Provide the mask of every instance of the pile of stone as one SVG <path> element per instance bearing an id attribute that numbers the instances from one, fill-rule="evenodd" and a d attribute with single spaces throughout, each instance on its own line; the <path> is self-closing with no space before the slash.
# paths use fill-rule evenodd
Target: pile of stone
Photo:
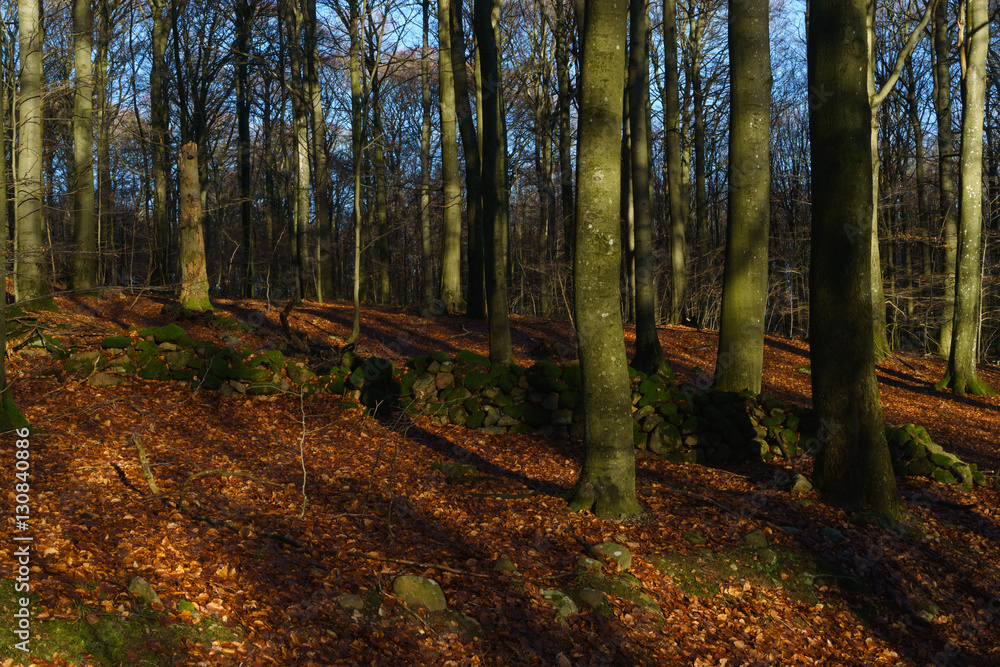
<path id="1" fill-rule="evenodd" d="M 951 485 L 957 484 L 968 490 L 975 486 L 988 487 L 989 479 L 978 470 L 976 464 L 966 464 L 953 454 L 947 452 L 939 445 L 933 442 L 926 430 L 922 427 L 910 424 L 897 427 L 886 428 L 886 435 L 893 461 L 894 471 L 897 476 L 907 476 L 926 477 L 941 483 Z"/>

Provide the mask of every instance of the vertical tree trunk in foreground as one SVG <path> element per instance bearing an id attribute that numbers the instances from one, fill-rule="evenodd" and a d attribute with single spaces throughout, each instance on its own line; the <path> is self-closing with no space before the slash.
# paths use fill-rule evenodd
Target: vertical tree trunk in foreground
<path id="1" fill-rule="evenodd" d="M 508 219 L 508 200 L 506 192 L 506 130 L 502 107 L 500 59 L 496 32 L 502 0 L 476 0 L 474 23 L 481 62 L 481 76 L 484 83 L 481 98 L 483 125 L 482 139 L 483 177 L 483 202 L 485 279 L 490 337 L 490 358 L 493 363 L 510 363 L 512 359 L 512 347 L 508 316 L 506 277 L 506 238 L 503 233 Z"/>
<path id="2" fill-rule="evenodd" d="M 641 512 L 635 496 L 635 470 L 629 383 L 619 302 L 618 279 L 621 263 L 619 219 L 622 86 L 628 6 L 627 0 L 586 0 L 583 36 L 582 89 L 579 128 L 575 266 L 575 307 L 585 413 L 585 456 L 582 470 L 570 502 L 573 511 L 592 510 L 600 517 L 619 519 Z"/>
<path id="3" fill-rule="evenodd" d="M 458 161 L 455 94 L 451 44 L 450 11 L 450 0 L 438 0 L 439 44 L 439 88 L 441 127 L 443 202 L 443 220 L 441 262 L 441 298 L 449 310 L 457 310 L 461 304 L 461 202 Z"/>
<path id="4" fill-rule="evenodd" d="M 670 290 L 671 298 L 669 323 L 680 324 L 683 319 L 687 285 L 686 246 L 686 209 L 683 202 L 684 190 L 683 185 L 681 152 L 676 17 L 676 0 L 663 0 L 663 26 L 665 50 L 664 63 L 664 114 L 666 154 L 666 181 L 670 219 L 670 259 L 671 267 Z"/>
<path id="5" fill-rule="evenodd" d="M 872 212 L 871 108 L 867 88 L 868 51 L 866 18 L 867 0 L 812 0 L 807 43 L 809 90 L 825 92 L 825 100 L 810 106 L 810 137 L 812 166 L 813 236 L 810 275 L 810 335 L 813 402 L 822 427 L 818 436 L 823 443 L 816 460 L 816 482 L 832 503 L 850 507 L 868 507 L 890 517 L 899 518 L 901 503 L 886 442 L 876 376 L 871 296 L 870 234 L 855 232 L 869 228 Z"/>
<path id="6" fill-rule="evenodd" d="M 93 133 L 93 108 L 92 45 L 93 23 L 90 0 L 73 0 L 73 30 L 75 59 L 74 130 L 74 176 L 73 199 L 74 231 L 74 252 L 71 284 L 72 290 L 90 290 L 98 285 L 97 237 L 94 196 Z"/>
<path id="7" fill-rule="evenodd" d="M 729 13 L 730 90 L 731 118 L 729 141 L 729 203 L 720 331 L 715 373 L 715 388 L 726 391 L 750 390 L 758 394 L 761 388 L 767 292 L 770 182 L 769 139 L 770 119 L 771 75 L 769 41 L 769 8 L 767 0 L 730 0 Z"/>
<path id="8" fill-rule="evenodd" d="M 181 307 L 192 310 L 212 310 L 212 305 L 209 299 L 207 269 L 205 252 L 198 149 L 197 143 L 190 141 L 182 146 L 178 163 L 180 207 L 180 223 L 179 227 L 180 245 L 181 287 L 179 300 Z"/>
<path id="9" fill-rule="evenodd" d="M 936 387 L 951 387 L 957 395 L 973 394 L 980 395 L 995 393 L 993 389 L 978 377 L 976 367 L 981 293 L 983 202 L 982 172 L 984 112 L 986 85 L 986 67 L 989 44 L 989 20 L 987 0 L 967 0 L 968 62 L 964 86 L 965 97 L 963 109 L 962 143 L 960 163 L 960 218 L 958 232 L 958 250 L 954 318 L 951 347 L 947 375 Z"/>
<path id="10" fill-rule="evenodd" d="M 629 62 L 628 66 L 631 187 L 633 200 L 634 240 L 634 267 L 636 350 L 632 365 L 642 372 L 670 377 L 671 372 L 664 358 L 657 332 L 654 277 L 656 272 L 653 257 L 653 217 L 650 174 L 652 169 L 649 86 L 649 57 L 648 52 L 650 25 L 646 0 L 631 0 L 630 10 Z"/>
<path id="11" fill-rule="evenodd" d="M 296 0 L 285 0 L 285 24 L 287 29 L 290 70 L 290 84 L 293 115 L 292 127 L 294 176 L 293 193 L 293 216 L 292 225 L 296 294 L 297 298 L 305 298 L 309 261 L 306 238 L 310 209 L 310 163 L 308 133 L 308 123 L 309 113 L 302 39 L 303 14 Z"/>
<path id="12" fill-rule="evenodd" d="M 21 65 L 20 80 L 17 169 L 15 268 L 15 291 L 18 301 L 31 301 L 44 298 L 49 294 L 44 256 L 42 206 L 44 193 L 42 171 L 43 167 L 42 140 L 43 135 L 42 98 L 42 36 L 40 16 L 41 4 L 39 0 L 20 0 L 18 4 L 19 52 Z M 34 309 L 44 304 L 37 301 L 28 305 Z"/>

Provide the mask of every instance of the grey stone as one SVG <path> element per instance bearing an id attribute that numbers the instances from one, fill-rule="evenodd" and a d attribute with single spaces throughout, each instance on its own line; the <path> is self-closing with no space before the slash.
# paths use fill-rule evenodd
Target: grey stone
<path id="1" fill-rule="evenodd" d="M 338 596 L 337 599 L 337 605 L 342 609 L 350 611 L 363 611 L 365 607 L 365 601 L 361 596 L 354 594 L 349 594 L 345 593 Z"/>
<path id="2" fill-rule="evenodd" d="M 762 549 L 768 546 L 768 540 L 762 529 L 756 529 L 744 536 L 743 541 L 748 547 L 755 549 Z"/>
<path id="3" fill-rule="evenodd" d="M 148 582 L 141 577 L 134 577 L 130 583 L 128 589 L 130 593 L 141 598 L 148 606 L 160 601 L 158 595 Z"/>
<path id="4" fill-rule="evenodd" d="M 421 608 L 431 612 L 447 609 L 447 603 L 443 592 L 439 584 L 434 580 L 421 577 L 406 575 L 402 575 L 395 578 L 392 583 L 393 591 L 404 603 L 411 607 Z"/>
<path id="5" fill-rule="evenodd" d="M 582 569 L 593 571 L 599 571 L 603 569 L 603 563 L 599 560 L 582 555 L 577 557 L 577 566 Z"/>
<path id="6" fill-rule="evenodd" d="M 89 372 L 104 368 L 106 364 L 106 358 L 101 352 L 95 351 L 89 351 L 70 355 L 65 364 L 65 370 L 68 374 L 80 371 Z"/>
<path id="7" fill-rule="evenodd" d="M 88 384 L 96 388 L 103 388 L 116 386 L 124 381 L 124 378 L 106 373 L 101 372 L 96 374 L 88 380 Z"/>
<path id="8" fill-rule="evenodd" d="M 594 551 L 602 555 L 605 559 L 612 560 L 618 563 L 622 570 L 629 570 L 631 566 L 632 556 L 630 550 L 626 547 L 614 542 L 603 542 L 593 547 Z"/>
<path id="9" fill-rule="evenodd" d="M 771 549 L 762 549 L 758 554 L 759 561 L 766 566 L 774 566 L 778 561 L 778 556 L 776 552 Z"/>
<path id="10" fill-rule="evenodd" d="M 599 590 L 591 588 L 584 588 L 577 591 L 577 596 L 581 603 L 587 607 L 594 610 L 598 609 L 604 602 L 604 593 Z"/>
<path id="11" fill-rule="evenodd" d="M 796 494 L 806 494 L 813 490 L 813 486 L 806 476 L 800 473 L 795 475 L 794 476 L 792 482 L 791 493 Z"/>
<path id="12" fill-rule="evenodd" d="M 840 532 L 835 529 L 831 527 L 824 527 L 822 532 L 823 536 L 835 544 L 839 543 L 844 540 L 844 536 Z"/>
<path id="13" fill-rule="evenodd" d="M 563 618 L 579 612 L 579 609 L 571 597 L 559 590 L 555 590 L 541 589 L 539 592 L 556 610 L 559 616 Z"/>
<path id="14" fill-rule="evenodd" d="M 514 562 L 510 559 L 508 555 L 504 554 L 494 563 L 493 570 L 500 572 L 516 572 L 517 568 Z"/>
<path id="15" fill-rule="evenodd" d="M 558 408 L 559 400 L 559 393 L 549 393 L 541 400 L 541 407 L 549 411 L 554 411 Z"/>
<path id="16" fill-rule="evenodd" d="M 567 426 L 573 423 L 573 412 L 570 410 L 556 410 L 552 412 L 551 423 L 554 425 L 563 426 Z"/>

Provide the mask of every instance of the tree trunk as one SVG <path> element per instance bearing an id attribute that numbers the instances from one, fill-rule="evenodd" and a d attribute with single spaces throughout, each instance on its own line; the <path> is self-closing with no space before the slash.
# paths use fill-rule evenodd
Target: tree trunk
<path id="1" fill-rule="evenodd" d="M 324 298 L 332 299 L 334 295 L 332 228 L 330 205 L 332 183 L 328 157 L 329 152 L 319 77 L 319 54 L 317 34 L 316 0 L 305 0 L 304 49 L 307 68 L 306 76 L 309 102 L 309 113 L 312 123 L 312 156 L 314 172 L 314 200 L 316 227 L 318 234 L 317 298 L 321 303 Z"/>
<path id="2" fill-rule="evenodd" d="M 812 166 L 812 254 L 810 272 L 810 335 L 813 403 L 822 427 L 817 436 L 821 445 L 815 465 L 817 484 L 834 504 L 852 507 L 867 507 L 898 519 L 901 503 L 886 442 L 876 377 L 872 311 L 870 250 L 871 235 L 863 232 L 871 224 L 873 201 L 871 178 L 873 163 L 870 138 L 871 108 L 868 92 L 867 0 L 812 0 L 808 34 L 808 58 L 809 90 L 826 92 L 824 102 L 810 105 L 810 138 Z"/>
<path id="3" fill-rule="evenodd" d="M 670 377 L 671 373 L 663 355 L 656 327 L 656 314 L 654 281 L 656 270 L 653 258 L 653 219 L 650 172 L 653 165 L 651 152 L 652 138 L 650 127 L 649 73 L 649 59 L 648 50 L 650 25 L 646 0 L 633 0 L 630 4 L 629 71 L 629 106 L 631 186 L 633 201 L 636 352 L 631 365 L 642 372 Z"/>
<path id="4" fill-rule="evenodd" d="M 107 0 L 100 0 L 99 5 L 99 13 L 96 62 L 96 91 L 95 100 L 97 107 L 97 152 L 98 246 L 104 265 L 103 269 L 104 281 L 119 285 L 116 246 L 114 237 L 111 165 L 111 124 L 112 116 L 109 112 L 109 85 L 108 64 L 111 39 L 111 24 L 110 9 Z"/>
<path id="5" fill-rule="evenodd" d="M 390 260 L 389 243 L 387 181 L 385 170 L 384 143 L 384 135 L 381 118 L 381 81 L 376 81 L 372 88 L 372 122 L 374 134 L 373 141 L 372 162 L 375 184 L 375 216 L 377 223 L 379 266 L 379 285 L 378 294 L 379 302 L 384 305 L 390 303 L 390 291 L 389 268 Z"/>
<path id="6" fill-rule="evenodd" d="M 439 44 L 439 88 L 441 127 L 443 202 L 443 220 L 441 262 L 441 298 L 449 310 L 459 310 L 462 302 L 461 281 L 461 199 L 459 178 L 454 73 L 452 58 L 450 18 L 450 0 L 438 0 Z"/>
<path id="7" fill-rule="evenodd" d="M 422 111 L 420 162 L 421 166 L 420 200 L 421 204 L 421 259 L 423 294 L 424 305 L 428 305 L 435 299 L 430 209 L 430 153 L 431 131 L 430 66 L 428 36 L 429 32 L 430 0 L 422 0 L 422 17 L 423 21 L 422 36 L 421 66 Z"/>
<path id="8" fill-rule="evenodd" d="M 575 281 L 575 307 L 585 413 L 585 451 L 583 467 L 570 501 L 573 511 L 592 510 L 600 517 L 620 519 L 640 513 L 635 494 L 635 470 L 629 383 L 619 302 L 618 279 L 621 262 L 619 220 L 622 87 L 628 7 L 626 0 L 587 0 L 583 32 L 582 97 L 579 116 L 578 183 L 576 217 Z"/>
<path id="9" fill-rule="evenodd" d="M 350 18 L 351 141 L 353 178 L 353 212 L 354 240 L 353 273 L 353 309 L 352 332 L 345 343 L 350 344 L 356 341 L 360 332 L 360 301 L 361 281 L 360 270 L 362 258 L 362 176 L 362 84 L 364 67 L 361 54 L 363 39 L 362 31 L 363 27 L 357 0 L 350 0 L 349 6 Z"/>
<path id="10" fill-rule="evenodd" d="M 958 232 L 958 253 L 955 286 L 955 308 L 951 347 L 947 375 L 936 387 L 951 387 L 956 395 L 982 395 L 994 393 L 993 389 L 978 377 L 976 366 L 980 313 L 982 257 L 982 210 L 983 198 L 982 175 L 984 111 L 986 86 L 986 67 L 989 45 L 989 20 L 987 0 L 966 0 L 966 23 L 968 27 L 968 50 L 966 75 L 964 81 L 964 96 L 960 169 L 960 218 Z"/>
<path id="11" fill-rule="evenodd" d="M 178 171 L 179 175 L 180 219 L 179 232 L 180 240 L 181 287 L 179 300 L 181 307 L 197 311 L 213 309 L 208 294 L 208 281 L 203 228 L 203 211 L 201 199 L 198 146 L 195 142 L 190 141 L 183 145 L 179 157 Z"/>
<path id="12" fill-rule="evenodd" d="M 558 143 L 560 178 L 560 193 L 565 249 L 571 265 L 574 229 L 574 205 L 572 154 L 572 135 L 570 115 L 571 99 L 569 76 L 569 17 L 565 10 L 565 0 L 555 0 L 555 54 L 558 92 L 557 109 L 559 133 Z"/>
<path id="13" fill-rule="evenodd" d="M 945 248 L 942 271 L 944 291 L 940 330 L 938 340 L 938 354 L 944 358 L 950 358 L 952 331 L 955 308 L 955 278 L 957 270 L 957 208 L 954 179 L 955 149 L 951 110 L 950 41 L 948 31 L 948 2 L 939 1 L 934 14 L 934 101 L 938 130 L 938 173 L 940 193 L 939 198 Z"/>
<path id="14" fill-rule="evenodd" d="M 168 107 L 166 50 L 170 32 L 170 23 L 173 12 L 165 0 L 151 0 L 152 22 L 152 59 L 150 67 L 150 130 L 153 178 L 153 198 L 152 221 L 154 240 L 151 261 L 151 282 L 155 285 L 164 285 L 170 282 L 169 253 L 169 180 L 170 176 L 169 153 L 169 111 Z"/>
<path id="15" fill-rule="evenodd" d="M 502 0 L 476 0 L 474 21 L 475 33 L 481 60 L 481 76 L 484 84 L 480 100 L 483 122 L 482 144 L 483 172 L 482 176 L 484 256 L 486 271 L 485 280 L 490 338 L 490 360 L 496 364 L 509 364 L 512 360 L 512 346 L 508 316 L 506 236 L 503 232 L 508 222 L 508 204 L 506 174 L 506 128 L 502 104 L 502 85 L 498 41 L 499 16 Z"/>
<path id="16" fill-rule="evenodd" d="M 720 330 L 715 372 L 715 388 L 724 391 L 748 390 L 759 394 L 761 387 L 767 294 L 770 184 L 769 137 L 770 122 L 771 76 L 769 41 L 769 10 L 767 0 L 730 0 L 729 13 L 730 94 L 731 114 L 729 141 L 729 202 Z"/>
<path id="17" fill-rule="evenodd" d="M 44 195 L 43 176 L 42 51 L 41 0 L 19 0 L 18 7 L 20 78 L 17 171 L 15 283 L 15 291 L 18 301 L 29 302 L 29 308 L 39 308 L 50 303 L 43 240 L 43 199 Z"/>
<path id="18" fill-rule="evenodd" d="M 249 0 L 239 0 L 236 7 L 236 37 L 235 42 L 238 144 L 237 153 L 241 227 L 242 233 L 243 267 L 240 291 L 244 298 L 252 298 L 254 294 L 254 285 L 256 281 L 255 256 L 255 244 L 252 213 L 251 169 L 250 102 L 249 60 L 250 38 L 254 12 Z"/>
<path id="19" fill-rule="evenodd" d="M 292 131 L 294 146 L 293 150 L 294 172 L 293 198 L 294 208 L 292 228 L 294 240 L 294 254 L 293 261 L 295 269 L 296 298 L 305 298 L 309 263 L 306 232 L 308 225 L 310 209 L 310 164 L 308 134 L 309 111 L 301 34 L 303 15 L 295 0 L 285 0 L 285 21 L 288 38 L 291 98 L 293 113 Z"/>
<path id="20" fill-rule="evenodd" d="M 684 317 L 687 284 L 686 247 L 686 215 L 684 201 L 680 136 L 680 125 L 676 17 L 676 0 L 663 0 L 664 62 L 664 101 L 666 187 L 670 217 L 670 256 L 671 268 L 670 291 L 671 298 L 669 323 L 680 324 Z"/>
<path id="21" fill-rule="evenodd" d="M 467 282 L 468 286 L 467 317 L 478 320 L 486 317 L 482 196 L 482 168 L 475 119 L 470 101 L 469 84 L 466 63 L 466 49 L 460 1 L 450 2 L 451 51 L 458 123 L 466 164 L 466 192 L 467 200 L 466 215 L 468 234 Z"/>
<path id="22" fill-rule="evenodd" d="M 93 105 L 92 46 L 93 20 L 90 0 L 73 0 L 73 32 L 75 59 L 74 130 L 74 184 L 73 195 L 74 241 L 75 246 L 71 279 L 71 288 L 76 291 L 91 290 L 98 285 L 97 234 L 95 217 L 93 152 L 94 148 L 93 125 Z"/>

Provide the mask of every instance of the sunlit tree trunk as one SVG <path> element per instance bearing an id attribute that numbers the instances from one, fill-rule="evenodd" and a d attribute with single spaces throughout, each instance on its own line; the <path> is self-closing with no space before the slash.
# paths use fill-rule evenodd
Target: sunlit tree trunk
<path id="1" fill-rule="evenodd" d="M 750 390 L 759 394 L 761 387 L 767 294 L 770 186 L 769 133 L 770 128 L 771 76 L 769 35 L 769 8 L 767 0 L 729 0 L 730 103 L 729 164 L 729 199 L 720 329 L 714 387 L 724 391 Z"/>
<path id="2" fill-rule="evenodd" d="M 680 126 L 676 15 L 676 0 L 663 0 L 664 64 L 664 121 L 665 131 L 667 196 L 670 215 L 670 263 L 671 267 L 670 290 L 671 298 L 669 323 L 680 324 L 683 320 L 687 285 L 686 246 L 686 208 L 684 204 L 680 134 Z"/>
<path id="3" fill-rule="evenodd" d="M 481 76 L 484 83 L 480 100 L 483 122 L 482 136 L 484 249 L 486 273 L 485 280 L 490 338 L 490 358 L 493 363 L 510 363 L 512 359 L 512 348 L 508 314 L 506 237 L 504 233 L 508 220 L 508 203 L 506 173 L 506 126 L 503 112 L 499 44 L 499 17 L 502 0 L 476 0 L 474 22 L 481 63 Z"/>
<path id="4" fill-rule="evenodd" d="M 90 0 L 73 0 L 73 28 L 75 59 L 74 130 L 74 184 L 73 195 L 74 241 L 75 246 L 70 286 L 75 290 L 88 290 L 98 286 L 97 235 L 95 216 L 93 152 L 94 148 L 93 125 L 93 101 L 92 50 L 93 20 Z"/>
<path id="5" fill-rule="evenodd" d="M 950 358 L 955 302 L 955 277 L 957 270 L 957 207 L 954 178 L 955 150 L 951 108 L 952 103 L 950 66 L 951 60 L 948 24 L 948 2 L 940 0 L 934 12 L 933 32 L 934 50 L 934 89 L 933 94 L 937 123 L 939 197 L 944 243 L 944 260 L 942 271 L 944 289 L 940 328 L 938 336 L 938 354 L 944 358 Z"/>
<path id="6" fill-rule="evenodd" d="M 466 165 L 466 216 L 468 232 L 467 272 L 468 282 L 467 318 L 480 319 L 486 317 L 482 196 L 481 175 L 482 170 L 475 116 L 472 111 L 466 62 L 466 51 L 461 2 L 456 0 L 450 3 L 451 51 L 455 90 L 455 100 L 458 117 L 458 128 L 461 138 Z"/>
<path id="7" fill-rule="evenodd" d="M 964 96 L 960 166 L 960 218 L 958 232 L 958 253 L 955 286 L 955 307 L 951 347 L 947 374 L 937 387 L 951 387 L 957 395 L 994 393 L 993 389 L 978 377 L 976 368 L 980 313 L 982 257 L 983 193 L 982 181 L 983 163 L 983 136 L 986 83 L 986 67 L 989 48 L 989 18 L 987 0 L 966 0 L 966 21 L 968 32 L 967 68 L 964 81 Z"/>
<path id="8" fill-rule="evenodd" d="M 15 268 L 15 291 L 18 301 L 30 302 L 31 307 L 42 306 L 38 299 L 46 299 L 49 293 L 43 243 L 43 184 L 42 49 L 41 0 L 19 0 L 18 9 L 20 71 L 17 173 Z"/>
<path id="9" fill-rule="evenodd" d="M 285 22 L 288 42 L 291 96 L 293 115 L 292 127 L 294 176 L 293 193 L 293 220 L 292 224 L 296 291 L 296 297 L 305 298 L 309 263 L 309 255 L 306 240 L 310 209 L 310 164 L 308 134 L 309 110 L 305 78 L 302 36 L 303 13 L 297 4 L 297 0 L 285 0 Z"/>
<path id="10" fill-rule="evenodd" d="M 631 186 L 633 201 L 634 231 L 634 257 L 636 352 L 631 365 L 645 373 L 669 376 L 670 372 L 663 355 L 656 327 L 655 287 L 654 282 L 656 270 L 653 258 L 653 235 L 652 186 L 650 175 L 653 162 L 651 153 L 652 137 L 650 126 L 649 71 L 648 51 L 650 24 L 645 0 L 632 0 L 630 5 L 629 72 L 629 105 Z"/>
<path id="11" fill-rule="evenodd" d="M 430 68 L 428 36 L 429 32 L 430 0 L 422 0 L 422 18 L 423 22 L 421 60 L 422 118 L 421 131 L 421 180 L 420 191 L 421 213 L 421 261 L 423 296 L 423 303 L 428 306 L 435 298 L 430 209 L 430 159 L 431 125 Z"/>
<path id="12" fill-rule="evenodd" d="M 899 517 L 901 503 L 886 442 L 875 369 L 871 289 L 870 234 L 855 231 L 868 229 L 872 218 L 873 198 L 871 178 L 873 163 L 870 138 L 871 112 L 867 78 L 868 62 L 867 0 L 812 0 L 807 42 L 809 90 L 824 92 L 823 102 L 810 104 L 810 139 L 812 170 L 812 252 L 810 272 L 810 337 L 813 403 L 822 427 L 818 435 L 822 443 L 815 466 L 817 484 L 834 504 L 852 507 L 869 507 L 887 516 Z"/>
<path id="13" fill-rule="evenodd" d="M 621 119 L 626 27 L 628 4 L 625 0 L 587 0 L 583 28 L 582 96 L 579 119 L 578 180 L 576 219 L 575 280 L 575 308 L 585 414 L 585 450 L 583 467 L 570 501 L 573 511 L 591 510 L 603 518 L 622 518 L 640 513 L 635 494 L 635 470 L 629 383 L 619 302 L 618 281 L 621 259 L 619 243 Z"/>
<path id="14" fill-rule="evenodd" d="M 196 311 L 213 309 L 208 294 L 208 281 L 204 239 L 203 220 L 204 214 L 202 206 L 198 148 L 196 142 L 188 142 L 181 147 L 178 166 L 180 207 L 180 223 L 179 227 L 180 245 L 181 284 L 179 303 L 184 308 Z"/>
<path id="15" fill-rule="evenodd" d="M 362 61 L 363 24 L 358 0 L 350 0 L 349 6 L 350 18 L 350 70 L 351 92 L 351 145 L 353 180 L 353 219 L 354 235 L 353 280 L 353 309 L 352 332 L 345 344 L 350 344 L 356 341 L 360 333 L 360 307 L 362 246 L 362 169 L 362 139 L 363 135 L 362 118 L 362 88 L 364 65 Z"/>
<path id="16" fill-rule="evenodd" d="M 451 42 L 450 11 L 450 0 L 438 0 L 439 46 L 438 50 L 439 66 L 439 87 L 442 159 L 441 168 L 443 188 L 443 217 L 441 263 L 441 298 L 449 310 L 458 310 L 462 304 L 461 284 L 461 201 L 458 160 L 455 90 Z"/>
<path id="17" fill-rule="evenodd" d="M 327 131 L 320 87 L 319 72 L 319 52 L 317 34 L 316 0 L 305 0 L 304 50 L 307 68 L 306 76 L 309 112 L 312 124 L 312 154 L 314 173 L 314 201 L 316 225 L 318 236 L 317 296 L 319 300 L 332 299 L 334 294 L 333 277 L 333 256 L 332 225 L 330 205 L 332 183 L 328 155 Z"/>

